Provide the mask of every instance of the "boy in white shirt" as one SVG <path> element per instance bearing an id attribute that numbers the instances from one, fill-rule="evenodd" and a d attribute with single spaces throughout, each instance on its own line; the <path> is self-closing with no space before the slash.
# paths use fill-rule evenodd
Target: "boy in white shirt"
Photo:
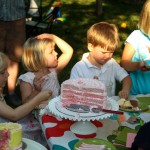
<path id="1" fill-rule="evenodd" d="M 111 93 L 112 96 L 116 95 L 115 94 L 116 84 L 116 80 L 117 80 L 122 83 L 122 89 L 119 93 L 119 97 L 127 99 L 130 91 L 131 85 L 131 80 L 128 74 L 112 57 L 114 52 L 117 48 L 119 39 L 118 35 L 118 31 L 115 25 L 114 24 L 110 24 L 106 22 L 100 22 L 91 26 L 89 30 L 87 32 L 87 44 L 88 50 L 91 52 L 83 54 L 82 60 L 76 63 L 72 69 L 71 72 L 70 78 L 94 78 L 102 81 L 107 80 L 107 82 L 109 82 L 113 83 Z"/>

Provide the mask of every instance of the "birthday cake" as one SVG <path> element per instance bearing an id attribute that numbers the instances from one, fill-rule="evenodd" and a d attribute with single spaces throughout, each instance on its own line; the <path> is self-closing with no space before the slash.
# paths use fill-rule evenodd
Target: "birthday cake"
<path id="1" fill-rule="evenodd" d="M 64 105 L 62 106 L 72 110 L 74 109 L 83 110 L 84 110 L 88 112 L 89 110 L 88 108 L 92 106 L 93 107 L 95 107 L 106 108 L 107 104 L 107 95 L 105 86 L 101 81 L 94 79 L 82 78 L 78 78 L 76 79 L 71 79 L 64 81 L 61 85 L 61 103 Z"/>
<path id="2" fill-rule="evenodd" d="M 22 150 L 22 126 L 20 124 L 16 123 L 11 123 L 12 122 L 8 123 L 0 123 L 0 150 Z"/>

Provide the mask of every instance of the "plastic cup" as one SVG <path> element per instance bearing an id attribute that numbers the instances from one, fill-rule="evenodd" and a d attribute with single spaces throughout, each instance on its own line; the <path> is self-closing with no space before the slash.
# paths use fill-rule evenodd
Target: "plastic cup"
<path id="1" fill-rule="evenodd" d="M 113 83 L 111 81 L 105 80 L 99 80 L 105 85 L 107 94 L 108 97 L 112 97 L 112 89 Z"/>
<path id="2" fill-rule="evenodd" d="M 150 58 L 144 60 L 145 62 L 145 66 L 148 68 L 150 68 Z"/>

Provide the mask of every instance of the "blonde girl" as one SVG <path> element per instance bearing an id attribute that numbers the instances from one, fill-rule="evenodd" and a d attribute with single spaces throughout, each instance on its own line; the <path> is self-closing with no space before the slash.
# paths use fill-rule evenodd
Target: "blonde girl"
<path id="1" fill-rule="evenodd" d="M 72 56 L 73 52 L 73 50 L 71 46 L 62 39 L 55 35 L 51 34 L 43 34 L 34 38 L 30 38 L 26 41 L 24 45 L 24 49 L 23 53 L 22 60 L 24 66 L 27 70 L 28 72 L 24 74 L 19 77 L 20 87 L 22 98 L 22 102 L 25 103 L 31 98 L 38 94 L 40 92 L 39 91 L 43 90 L 48 89 L 52 91 L 52 98 L 59 95 L 59 90 L 60 88 L 57 76 L 64 68 L 69 62 Z M 58 58 L 58 54 L 55 50 L 55 46 L 56 44 L 61 53 L 59 57 Z M 41 107 L 45 107 L 45 103 L 44 105 L 41 105 Z"/>
<path id="2" fill-rule="evenodd" d="M 4 53 L 0 52 L 0 123 L 10 121 L 16 121 L 22 118 L 28 114 L 37 106 L 43 101 L 48 99 L 51 95 L 51 92 L 49 91 L 44 91 L 39 93 L 38 95 L 31 99 L 30 100 L 29 102 L 16 108 L 16 109 L 11 108 L 10 106 L 5 103 L 5 100 L 3 96 L 3 89 L 6 84 L 7 80 L 9 75 L 7 70 L 8 66 L 8 58 Z"/>

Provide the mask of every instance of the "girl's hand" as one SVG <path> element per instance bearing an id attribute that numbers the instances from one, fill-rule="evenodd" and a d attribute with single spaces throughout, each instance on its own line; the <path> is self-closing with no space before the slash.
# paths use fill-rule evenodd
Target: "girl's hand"
<path id="1" fill-rule="evenodd" d="M 36 95 L 37 99 L 41 100 L 40 101 L 40 102 L 48 100 L 52 95 L 52 92 L 49 90 L 44 90 L 46 91 L 41 91 L 40 93 Z"/>
<path id="2" fill-rule="evenodd" d="M 139 61 L 140 70 L 143 71 L 150 71 L 150 68 L 147 68 L 145 63 L 146 62 L 142 61 L 140 63 Z"/>
<path id="3" fill-rule="evenodd" d="M 128 99 L 129 92 L 124 90 L 121 90 L 118 94 L 120 98 Z"/>
<path id="4" fill-rule="evenodd" d="M 48 38 L 52 40 L 54 40 L 54 35 L 53 34 L 49 34 L 43 33 L 45 34 L 41 34 L 35 37 L 38 39 L 41 39 Z"/>

